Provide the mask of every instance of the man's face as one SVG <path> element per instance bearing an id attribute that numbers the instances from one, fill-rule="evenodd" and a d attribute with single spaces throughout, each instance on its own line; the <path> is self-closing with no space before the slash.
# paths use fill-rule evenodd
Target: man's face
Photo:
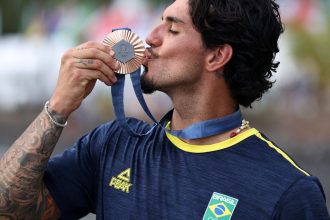
<path id="1" fill-rule="evenodd" d="M 147 67 L 147 71 L 142 75 L 142 88 L 145 93 L 150 93 L 155 90 L 159 90 L 165 92 L 170 95 L 174 92 L 182 90 L 191 90 L 192 86 L 197 85 L 204 69 L 204 63 L 206 50 L 203 46 L 200 33 L 194 29 L 189 13 L 188 0 L 177 0 L 165 10 L 162 17 L 162 21 L 148 36 L 146 41 L 150 46 L 146 53 L 146 57 L 143 64 Z"/>

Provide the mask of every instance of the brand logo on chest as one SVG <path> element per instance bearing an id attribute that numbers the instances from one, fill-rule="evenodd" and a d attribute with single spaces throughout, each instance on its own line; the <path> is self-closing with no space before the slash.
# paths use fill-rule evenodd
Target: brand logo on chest
<path id="1" fill-rule="evenodd" d="M 131 192 L 130 191 L 130 188 L 133 184 L 130 183 L 130 173 L 131 169 L 129 168 L 128 168 L 115 177 L 115 176 L 112 177 L 109 184 L 110 187 L 121 191 L 127 193 Z"/>

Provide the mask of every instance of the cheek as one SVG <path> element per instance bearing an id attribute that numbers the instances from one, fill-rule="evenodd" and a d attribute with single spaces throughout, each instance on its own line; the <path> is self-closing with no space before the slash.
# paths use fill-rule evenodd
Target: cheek
<path id="1" fill-rule="evenodd" d="M 180 68 L 187 67 L 187 65 L 199 65 L 199 68 L 203 63 L 205 54 L 205 50 L 198 39 L 192 37 L 190 41 L 189 41 L 186 36 L 180 39 L 176 38 L 172 38 L 171 40 L 167 40 L 162 46 L 159 52 L 161 62 L 156 62 L 159 66 L 157 67 L 163 69 L 167 69 Z"/>
<path id="2" fill-rule="evenodd" d="M 202 46 L 198 40 L 191 38 L 191 40 L 189 42 L 185 37 L 185 40 L 179 41 L 174 48 L 173 51 L 176 51 L 171 55 L 178 57 L 178 56 L 183 57 L 190 58 L 194 58 L 203 56 L 205 50 Z"/>

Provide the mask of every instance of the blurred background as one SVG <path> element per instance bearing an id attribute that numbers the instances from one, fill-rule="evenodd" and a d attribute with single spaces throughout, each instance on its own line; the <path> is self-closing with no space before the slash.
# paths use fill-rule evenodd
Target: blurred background
<path id="1" fill-rule="evenodd" d="M 89 40 L 101 42 L 114 27 L 129 27 L 143 39 L 154 26 L 160 22 L 161 14 L 167 2 L 163 0 L 96 0 L 92 1 L 82 0 L 37 0 L 33 1 L 15 0 L 0 0 L 0 157 L 33 119 L 42 111 L 45 101 L 49 99 L 55 86 L 62 54 L 68 49 Z M 330 166 L 330 26 L 330 0 L 278 0 L 286 30 L 280 40 L 280 52 L 276 59 L 282 63 L 273 79 L 277 81 L 270 92 L 266 94 L 262 100 L 254 104 L 252 109 L 243 109 L 245 115 L 252 125 L 264 133 L 293 157 L 298 164 L 321 180 L 328 199 L 330 201 L 330 178 L 328 170 Z M 85 100 L 80 109 L 69 118 L 69 126 L 65 129 L 54 153 L 59 153 L 70 146 L 78 137 L 100 124 L 114 118 L 112 106 L 110 88 L 99 82 L 93 93 Z M 155 116 L 159 118 L 172 107 L 169 99 L 160 92 L 145 98 Z M 125 110 L 127 115 L 147 120 L 128 84 L 125 88 Z M 95 219 L 95 215 L 89 215 L 83 219 Z"/>

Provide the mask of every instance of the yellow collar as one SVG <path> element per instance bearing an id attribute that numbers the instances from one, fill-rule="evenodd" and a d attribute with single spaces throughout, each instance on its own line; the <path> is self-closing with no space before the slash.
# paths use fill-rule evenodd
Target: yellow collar
<path id="1" fill-rule="evenodd" d="M 204 153 L 216 151 L 225 149 L 230 147 L 234 145 L 251 136 L 255 135 L 259 133 L 259 131 L 254 128 L 253 128 L 241 133 L 234 137 L 218 143 L 207 145 L 197 145 L 189 144 L 174 136 L 167 132 L 166 133 L 167 138 L 177 147 L 182 150 L 187 152 L 194 153 Z"/>

